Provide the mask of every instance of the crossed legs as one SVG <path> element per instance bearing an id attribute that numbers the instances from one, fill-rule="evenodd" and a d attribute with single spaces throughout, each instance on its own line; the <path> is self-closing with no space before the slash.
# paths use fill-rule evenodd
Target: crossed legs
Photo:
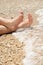
<path id="1" fill-rule="evenodd" d="M 32 23 L 33 19 L 31 15 L 32 14 L 28 14 L 28 20 L 27 18 L 24 22 L 23 19 L 23 12 L 21 12 L 19 16 L 17 18 L 11 19 L 10 20 L 6 19 L 0 17 L 0 35 L 6 33 L 12 32 L 17 30 L 18 28 L 29 27 Z"/>
<path id="2" fill-rule="evenodd" d="M 0 35 L 6 33 L 12 32 L 17 30 L 18 26 L 18 24 L 20 24 L 23 20 L 23 12 L 20 12 L 19 16 L 13 19 L 5 19 L 0 17 Z"/>
<path id="3" fill-rule="evenodd" d="M 13 30 L 17 28 L 17 25 L 21 23 L 23 20 L 23 12 L 20 12 L 19 16 L 13 19 L 5 19 L 0 17 L 0 25 L 2 25 L 8 28 L 13 31 Z"/>
<path id="4" fill-rule="evenodd" d="M 0 25 L 0 35 L 6 33 L 8 33 L 12 30 L 10 30 L 4 26 Z"/>

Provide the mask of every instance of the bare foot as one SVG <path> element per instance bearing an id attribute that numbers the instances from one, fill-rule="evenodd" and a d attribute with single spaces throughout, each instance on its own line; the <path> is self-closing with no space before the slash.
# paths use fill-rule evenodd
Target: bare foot
<path id="1" fill-rule="evenodd" d="M 33 22 L 33 18 L 31 14 L 28 14 L 29 24 L 30 27 Z"/>
<path id="2" fill-rule="evenodd" d="M 17 17 L 11 20 L 11 22 L 7 22 L 7 25 L 9 29 L 13 31 L 17 29 L 19 23 L 20 24 L 23 20 L 23 12 L 20 12 L 20 15 Z"/>
<path id="3" fill-rule="evenodd" d="M 30 27 L 33 22 L 33 19 L 31 14 L 28 14 L 28 19 L 27 19 L 19 24 L 18 27 L 19 28 L 21 28 Z"/>

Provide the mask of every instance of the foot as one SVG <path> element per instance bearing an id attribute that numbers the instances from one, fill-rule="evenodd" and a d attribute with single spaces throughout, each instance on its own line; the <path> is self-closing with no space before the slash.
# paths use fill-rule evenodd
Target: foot
<path id="1" fill-rule="evenodd" d="M 17 29 L 19 23 L 20 24 L 23 20 L 23 12 L 20 12 L 20 15 L 16 18 L 12 19 L 11 22 L 7 22 L 7 25 L 9 29 L 13 31 Z"/>
<path id="2" fill-rule="evenodd" d="M 33 18 L 31 14 L 28 14 L 29 23 L 28 21 L 29 25 L 30 26 L 31 26 L 33 22 Z"/>
<path id="3" fill-rule="evenodd" d="M 21 28 L 30 27 L 33 21 L 32 15 L 30 14 L 28 14 L 28 19 L 27 19 L 19 24 L 18 27 L 19 28 Z"/>

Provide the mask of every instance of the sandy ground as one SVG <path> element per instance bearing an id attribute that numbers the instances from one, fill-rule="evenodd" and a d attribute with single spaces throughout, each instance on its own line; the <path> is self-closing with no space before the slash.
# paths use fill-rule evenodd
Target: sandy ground
<path id="1" fill-rule="evenodd" d="M 8 33 L 7 35 L 0 36 L 0 65 L 32 65 L 33 64 L 33 65 L 43 65 L 43 61 L 42 61 L 43 60 L 43 54 L 41 49 L 39 49 L 39 47 L 41 47 L 43 45 L 43 35 L 42 34 L 43 33 L 43 28 L 41 27 L 41 29 L 38 29 L 37 27 L 34 28 L 32 30 L 29 30 L 29 33 L 28 34 L 25 34 L 25 32 L 22 32 L 20 33 L 21 34 L 23 33 L 23 35 L 25 36 L 25 40 L 24 40 L 24 37 L 22 37 L 22 41 L 21 38 L 17 37 L 19 33 L 17 33 L 17 36 L 16 36 L 16 33 L 14 34 L 15 36 L 14 39 L 11 34 L 9 35 Z M 0 17 L 8 18 L 9 19 L 10 18 L 16 17 L 17 15 L 19 15 L 19 11 L 21 11 L 22 10 L 24 12 L 24 19 L 26 19 L 27 18 L 27 14 L 30 13 L 33 15 L 33 23 L 32 26 L 37 26 L 39 22 L 37 22 L 37 17 L 39 16 L 35 14 L 35 12 L 36 10 L 41 9 L 43 8 L 43 0 L 0 0 Z M 28 57 L 29 54 L 30 53 L 30 56 L 29 57 L 30 57 L 30 59 L 32 59 L 32 60 L 29 60 L 29 58 L 28 59 L 29 61 L 26 60 L 23 60 L 24 61 L 23 63 L 25 64 L 22 64 L 22 59 L 24 58 L 24 52 L 23 51 L 24 51 L 23 48 L 21 49 L 21 47 L 18 49 L 17 46 L 19 46 L 20 44 L 22 44 L 22 47 L 23 47 L 23 44 L 22 43 L 26 43 L 28 48 L 28 44 L 27 43 L 32 43 L 33 46 L 31 47 L 31 45 L 29 46 L 29 49 L 31 49 L 32 48 L 33 51 L 32 53 L 35 52 L 37 54 L 34 56 L 34 55 L 31 57 L 31 53 L 30 52 L 31 50 L 29 50 L 27 52 L 29 52 L 27 56 Z M 31 42 L 26 42 L 25 40 L 31 40 L 32 39 L 32 41 Z M 17 37 L 18 38 L 18 40 L 17 39 L 15 39 L 15 37 Z M 17 43 L 18 45 L 17 45 L 16 47 L 15 44 Z M 34 40 L 35 37 L 35 41 L 34 42 L 32 42 Z M 10 51 L 11 51 L 11 55 L 10 55 Z M 37 62 L 34 64 L 35 61 Z M 20 42 L 19 42 L 19 39 L 20 39 Z M 13 51 L 15 50 L 15 53 Z M 20 59 L 19 59 L 19 56 L 20 56 Z M 26 32 L 28 32 L 28 30 Z M 28 37 L 26 37 L 27 35 Z M 23 42 L 21 43 L 21 41 Z M 8 47 L 10 47 L 9 49 Z M 14 56 L 15 54 L 16 56 Z M 27 62 L 25 63 L 25 61 Z M 41 36 L 40 33 L 41 33 Z M 13 43 L 15 43 L 13 44 Z M 9 44 L 11 44 L 9 45 Z M 22 36 L 22 35 L 21 36 Z M 14 42 L 15 41 L 15 42 Z M 37 42 L 36 42 L 37 41 Z M 14 47 L 13 47 L 14 46 Z M 38 48 L 37 48 L 38 47 Z M 26 49 L 25 49 L 26 50 Z M 12 51 L 13 50 L 13 51 Z M 18 52 L 17 52 L 18 51 Z M 18 54 L 17 53 L 18 53 Z M 23 53 L 23 54 L 22 53 Z M 17 54 L 17 55 L 16 54 Z M 22 54 L 22 55 L 21 55 Z M 12 57 L 13 56 L 13 57 Z M 4 59 L 5 58 L 5 59 Z M 26 58 L 27 59 L 27 58 Z M 15 59 L 15 60 L 14 60 Z M 30 63 L 30 64 L 29 64 Z"/>
<path id="2" fill-rule="evenodd" d="M 22 65 L 22 59 L 25 57 L 23 49 L 24 45 L 24 44 L 19 42 L 19 40 L 18 40 L 13 36 L 9 34 L 7 35 L 1 36 L 0 39 L 0 65 Z"/>
<path id="3" fill-rule="evenodd" d="M 36 10 L 43 7 L 43 0 L 30 0 L 32 1 L 28 0 L 0 0 L 0 16 L 7 18 L 12 18 L 18 15 L 19 15 L 19 11 L 21 11 L 21 9 L 24 13 L 25 17 L 24 18 L 28 17 L 26 16 L 28 13 L 32 13 L 34 18 L 35 24 L 37 23 L 36 18 L 36 16 L 34 12 L 36 11 L 34 10 Z"/>

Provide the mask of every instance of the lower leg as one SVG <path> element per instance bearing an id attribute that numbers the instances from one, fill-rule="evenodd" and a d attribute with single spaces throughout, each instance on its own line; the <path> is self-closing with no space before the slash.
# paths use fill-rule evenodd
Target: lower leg
<path id="1" fill-rule="evenodd" d="M 6 27 L 8 27 L 7 24 L 8 23 L 9 24 L 11 20 L 12 19 L 7 19 L 0 17 L 0 25 L 2 25 Z"/>
<path id="2" fill-rule="evenodd" d="M 17 28 L 16 28 L 12 31 L 6 27 L 1 25 L 0 26 L 0 36 L 2 34 L 9 33 L 15 31 L 16 31 Z"/>
<path id="3" fill-rule="evenodd" d="M 11 30 L 13 30 L 15 27 L 16 26 L 23 21 L 23 12 L 20 12 L 20 14 L 17 18 L 11 19 L 5 19 L 0 17 L 0 25 L 2 25 L 10 29 Z"/>
<path id="4" fill-rule="evenodd" d="M 9 29 L 4 26 L 0 25 L 0 35 L 6 33 L 11 32 Z"/>

